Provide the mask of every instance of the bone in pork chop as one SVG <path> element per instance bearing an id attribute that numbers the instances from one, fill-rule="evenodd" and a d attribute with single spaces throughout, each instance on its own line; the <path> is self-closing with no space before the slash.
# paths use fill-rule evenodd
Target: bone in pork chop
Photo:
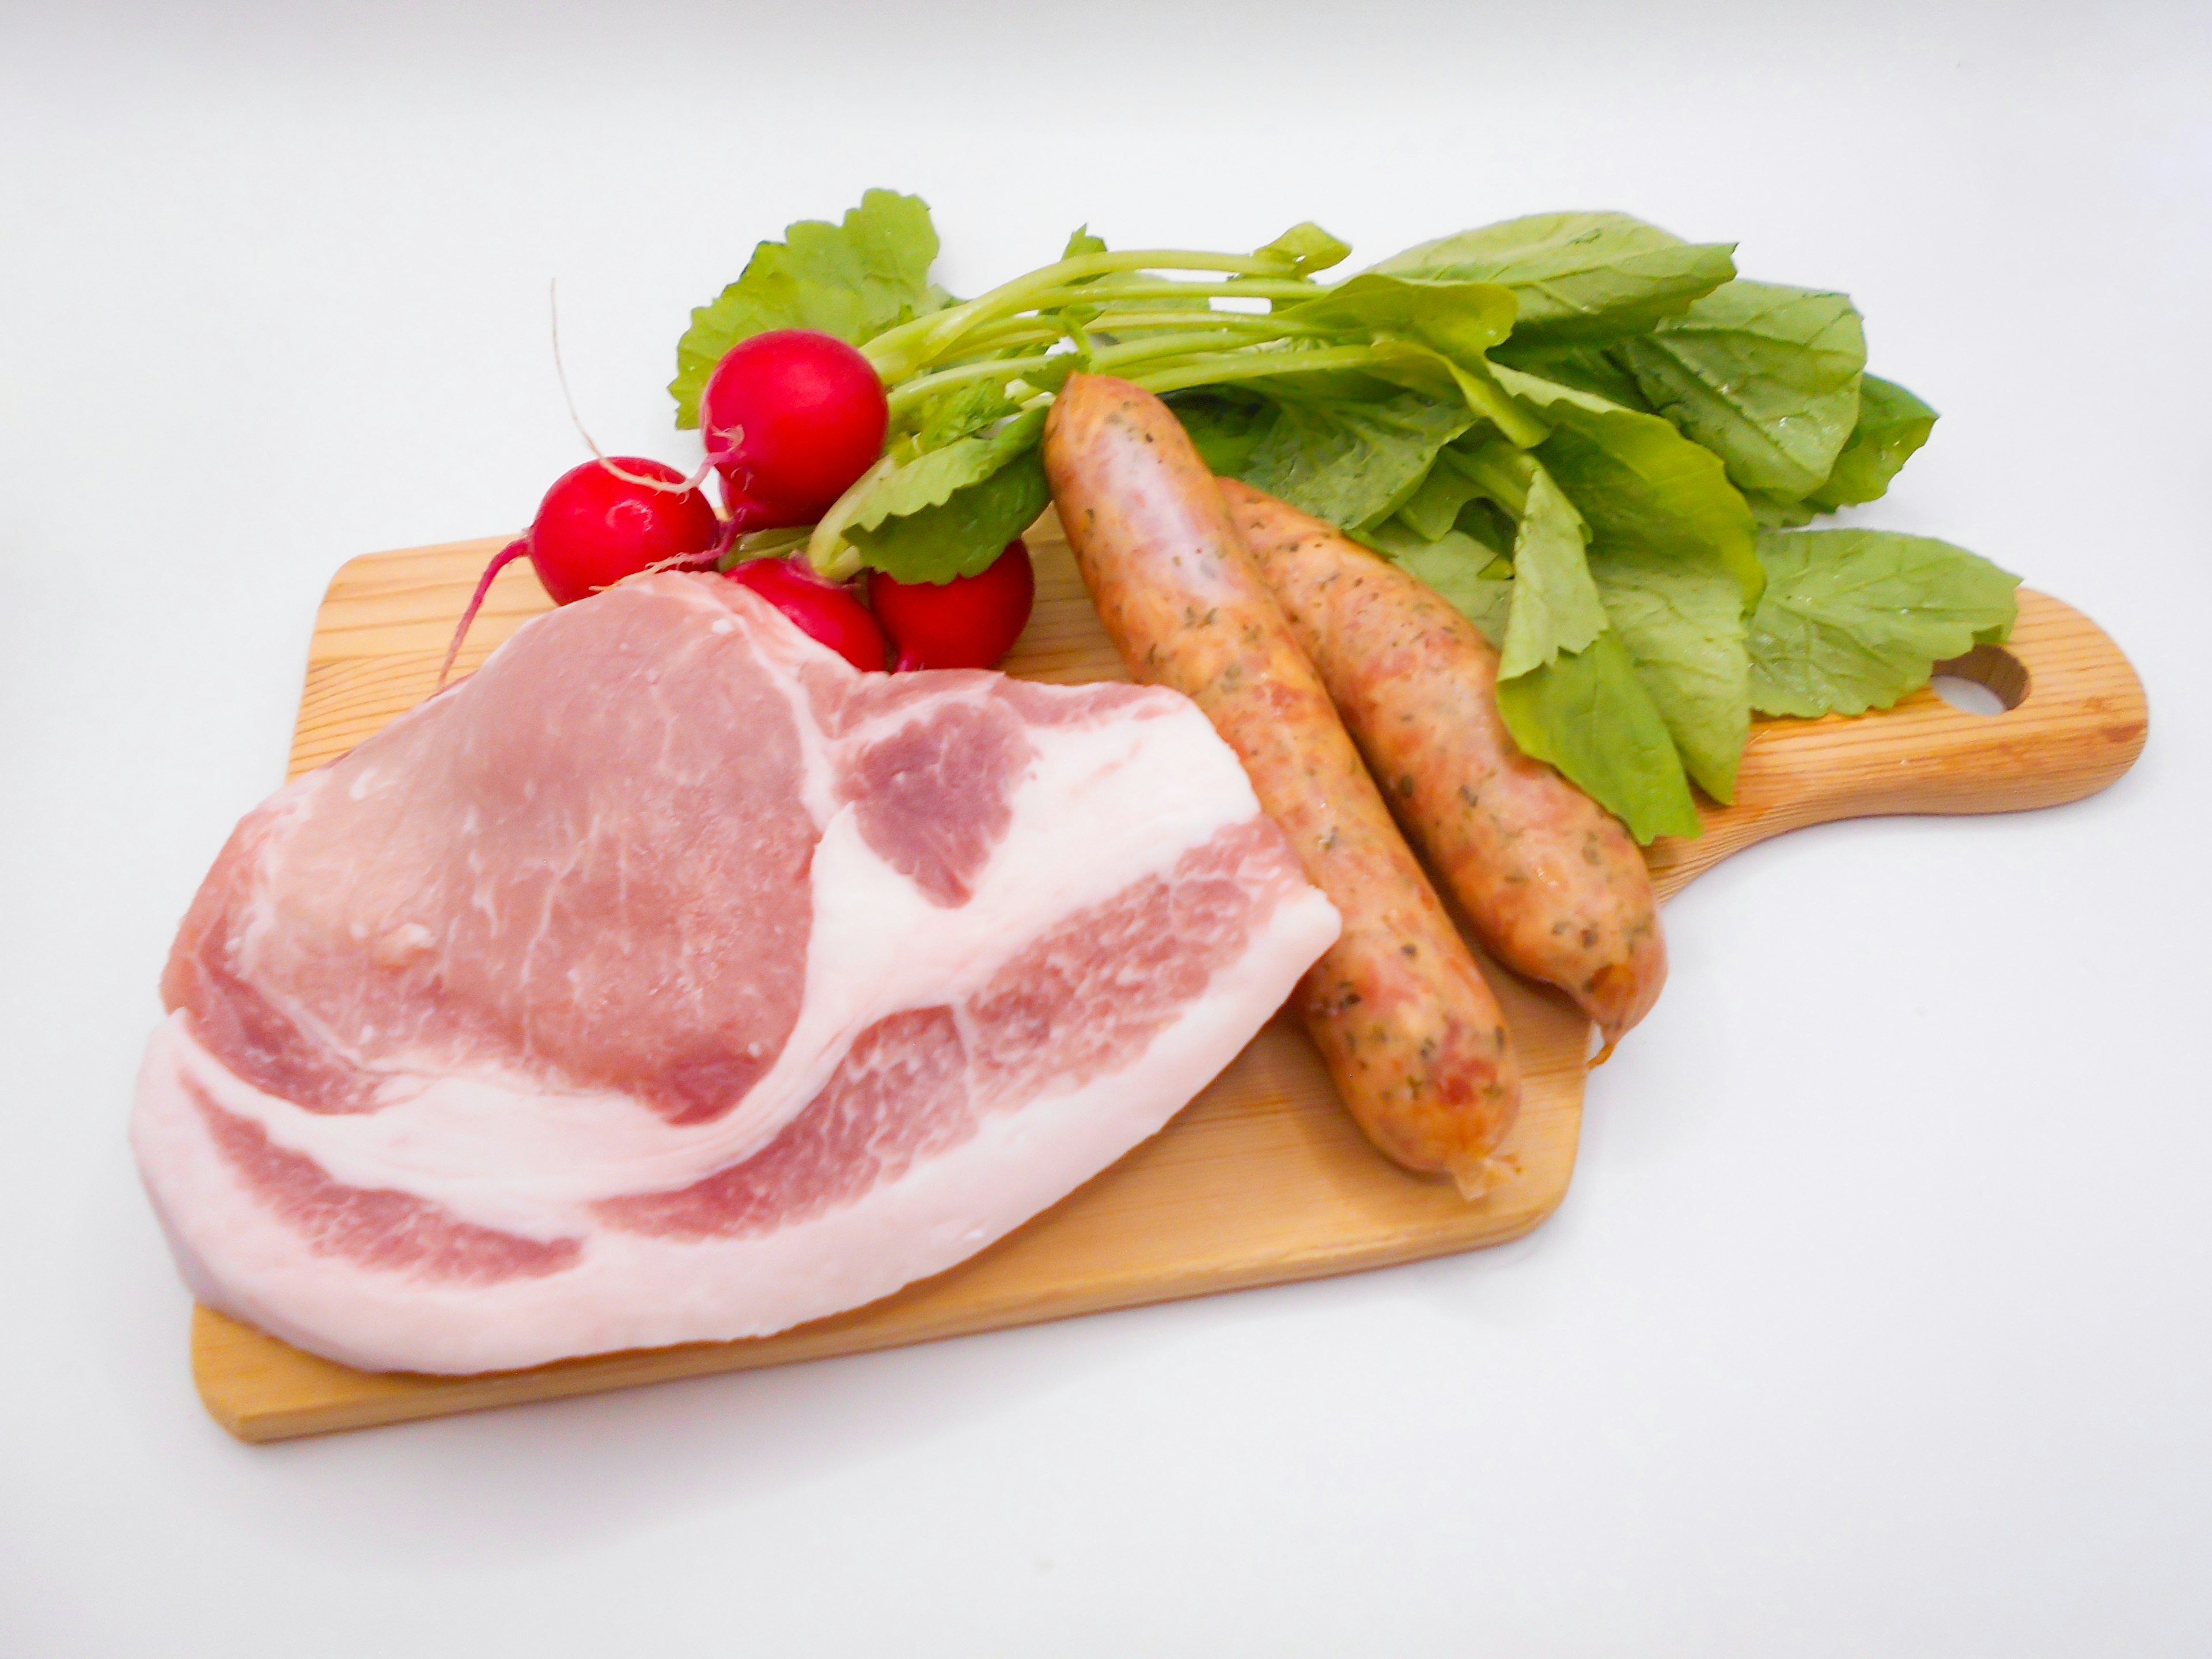
<path id="1" fill-rule="evenodd" d="M 240 823 L 188 913 L 162 983 L 169 1015 L 149 1044 L 132 1133 L 141 1169 L 186 1279 L 200 1298 L 301 1346 L 364 1368 L 469 1372 L 607 1350 L 762 1334 L 872 1300 L 977 1252 L 1149 1137 L 1237 1052 L 1336 935 L 1338 923 L 1203 715 L 1176 693 L 1123 685 L 1042 687 L 983 672 L 858 674 L 744 589 L 714 575 L 638 578 L 528 624 L 474 676 L 280 793 Z"/>

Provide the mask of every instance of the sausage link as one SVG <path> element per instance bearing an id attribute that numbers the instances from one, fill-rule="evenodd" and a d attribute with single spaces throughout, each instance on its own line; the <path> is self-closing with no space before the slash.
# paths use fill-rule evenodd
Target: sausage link
<path id="1" fill-rule="evenodd" d="M 1243 762 L 1262 806 L 1291 838 L 1311 880 L 1332 898 L 1344 917 L 1341 938 L 1303 979 L 1294 1003 L 1347 1105 L 1375 1145 L 1408 1169 L 1449 1174 L 1473 1197 L 1500 1173 L 1490 1158 L 1518 1109 L 1518 1070 L 1499 1004 L 1395 825 L 1320 681 L 1237 535 L 1218 487 L 1171 412 L 1153 395 L 1118 379 L 1071 376 L 1053 405 L 1044 436 L 1044 462 L 1066 533 L 1106 630 L 1134 678 L 1190 696 Z"/>
<path id="2" fill-rule="evenodd" d="M 1395 809 L 1491 951 L 1507 966 L 1566 990 L 1599 1024 L 1607 1048 L 1650 1011 L 1666 980 L 1667 956 L 1652 882 L 1643 858 L 1622 824 L 1551 768 L 1521 754 L 1504 726 L 1495 702 L 1498 656 L 1468 620 L 1422 583 L 1313 518 L 1237 480 L 1220 481 L 1237 528 Z"/>

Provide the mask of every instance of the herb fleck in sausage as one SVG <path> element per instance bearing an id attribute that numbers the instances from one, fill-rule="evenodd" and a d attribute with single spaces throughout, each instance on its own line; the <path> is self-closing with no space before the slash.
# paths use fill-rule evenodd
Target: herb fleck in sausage
<path id="1" fill-rule="evenodd" d="M 1110 377 L 1073 375 L 1057 397 L 1046 428 L 1043 458 L 1060 517 L 1087 588 L 1122 659 L 1137 679 L 1170 686 L 1193 697 L 1243 763 L 1261 805 L 1292 840 L 1311 878 L 1340 908 L 1345 931 L 1301 983 L 1295 1005 L 1353 1115 L 1380 1149 L 1409 1169 L 1450 1174 L 1471 1196 L 1496 1178 L 1492 1154 L 1518 1109 L 1518 1068 L 1498 1001 L 1396 827 L 1317 676 L 1237 536 L 1218 487 L 1170 411 L 1148 392 Z"/>
<path id="2" fill-rule="evenodd" d="M 1376 775 L 1392 781 L 1391 803 L 1491 951 L 1510 968 L 1565 989 L 1596 1021 L 1608 1048 L 1649 1012 L 1665 981 L 1668 957 L 1647 865 L 1622 824 L 1551 768 L 1522 755 L 1504 727 L 1495 702 L 1498 655 L 1469 621 L 1425 585 L 1315 519 L 1244 483 L 1220 482 L 1241 538 Z"/>

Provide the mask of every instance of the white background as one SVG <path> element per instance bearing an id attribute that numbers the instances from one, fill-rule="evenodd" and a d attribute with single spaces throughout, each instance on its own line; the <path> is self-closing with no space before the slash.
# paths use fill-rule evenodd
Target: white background
<path id="1" fill-rule="evenodd" d="M 0 1653 L 71 1654 L 1461 1655 L 2202 1654 L 2212 1646 L 2211 1088 L 2207 1087 L 2208 374 L 2212 361 L 2212 29 L 2205 7 L 1630 7 L 1352 3 L 1022 5 L 380 8 L 351 21 L 307 9 L 38 8 L 0 9 Z M 122 1130 L 168 935 L 230 823 L 278 780 L 315 603 L 332 568 L 356 552 L 511 530 L 581 450 L 561 407 L 546 342 L 547 279 L 560 278 L 568 372 L 603 442 L 690 462 L 660 391 L 684 319 L 790 218 L 835 215 L 877 183 L 932 201 L 957 292 L 1048 260 L 1082 220 L 1115 242 L 1246 247 L 1312 216 L 1374 257 L 1444 231 L 1540 208 L 1622 206 L 1698 239 L 1737 239 L 1749 274 L 1848 289 L 1868 314 L 1875 364 L 1945 411 L 1935 440 L 1869 519 L 1972 545 L 2088 611 L 2124 644 L 2151 689 L 2151 745 L 2129 779 L 2084 805 L 2005 819 L 1871 823 L 1807 832 L 1735 859 L 1669 908 L 1674 978 L 1657 1012 L 1592 1084 L 1581 1167 L 1564 1210 L 1528 1241 L 1455 1261 L 786 1370 L 264 1449 L 233 1444 L 199 1411 L 185 1370 L 186 1304 L 137 1187 Z"/>

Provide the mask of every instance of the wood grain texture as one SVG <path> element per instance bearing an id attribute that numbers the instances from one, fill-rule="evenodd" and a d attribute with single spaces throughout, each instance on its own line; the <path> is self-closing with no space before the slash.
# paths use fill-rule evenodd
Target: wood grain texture
<path id="1" fill-rule="evenodd" d="M 1465 1203 L 1448 1183 L 1409 1176 L 1374 1153 L 1339 1103 L 1314 1052 L 1291 1023 L 1279 1018 L 1162 1133 L 981 1256 L 876 1304 L 765 1339 L 596 1356 L 525 1370 L 459 1378 L 362 1373 L 298 1351 L 204 1307 L 193 1311 L 193 1375 L 210 1413 L 241 1439 L 267 1441 L 864 1351 L 1159 1301 L 1378 1267 L 1500 1243 L 1528 1232 L 1559 1206 L 1571 1178 L 1580 1121 L 1589 1023 L 1561 996 L 1490 969 L 1514 1030 L 1524 1070 L 1524 1109 L 1504 1147 L 1519 1173 L 1479 1202 Z M 1890 711 L 1855 720 L 1761 721 L 1753 731 L 1733 807 L 1706 807 L 1701 839 L 1657 842 L 1649 854 L 1663 896 L 1738 848 L 1802 825 L 1875 813 L 2008 811 L 2080 799 L 2124 773 L 2145 741 L 2148 713 L 2141 684 L 2114 644 L 2080 614 L 2050 597 L 2022 592 L 2021 624 L 2006 648 L 1984 647 L 1951 669 L 1992 687 L 2010 707 L 1999 716 L 1968 714 L 1923 691 Z M 290 763 L 293 775 L 339 755 L 428 695 L 454 621 L 481 568 L 506 537 L 352 560 L 336 575 L 318 616 Z M 1049 518 L 1030 538 L 1039 574 L 1036 612 L 1006 666 L 1024 677 L 1065 683 L 1124 677 Z M 459 664 L 469 668 L 548 604 L 525 562 L 498 579 Z"/>

